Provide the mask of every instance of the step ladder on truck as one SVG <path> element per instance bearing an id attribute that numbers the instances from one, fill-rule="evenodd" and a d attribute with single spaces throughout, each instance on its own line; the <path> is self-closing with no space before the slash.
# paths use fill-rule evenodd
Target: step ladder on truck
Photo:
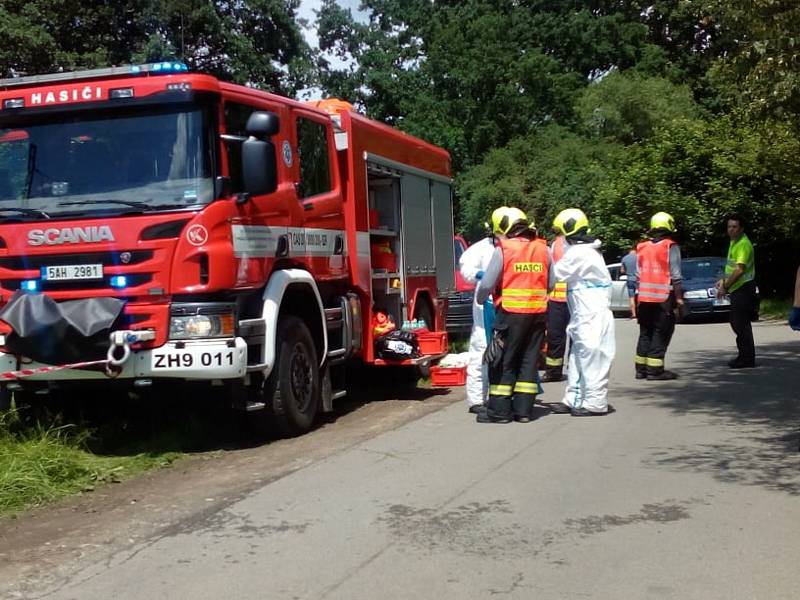
<path id="1" fill-rule="evenodd" d="M 258 428 L 276 426 L 287 435 L 301 434 L 346 391 L 341 373 L 353 365 L 415 369 L 423 367 L 446 351 L 445 316 L 448 296 L 454 289 L 453 223 L 450 159 L 447 151 L 360 115 L 345 101 L 327 100 L 305 103 L 191 72 L 178 62 L 153 64 L 0 80 L 0 403 L 11 397 L 32 402 L 51 393 L 101 384 L 141 390 L 171 382 L 213 385 Z M 420 322 L 437 343 L 423 346 L 423 355 L 401 360 L 378 357 L 372 321 L 376 312 L 390 315 L 398 327 L 405 322 Z"/>

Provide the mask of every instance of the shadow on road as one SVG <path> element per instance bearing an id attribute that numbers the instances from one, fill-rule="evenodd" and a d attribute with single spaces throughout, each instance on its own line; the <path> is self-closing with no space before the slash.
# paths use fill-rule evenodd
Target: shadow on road
<path id="1" fill-rule="evenodd" d="M 268 437 L 254 432 L 247 424 L 245 414 L 230 408 L 230 401 L 217 387 L 186 385 L 155 389 L 139 396 L 131 396 L 119 389 L 94 388 L 91 393 L 70 396 L 45 397 L 39 405 L 20 405 L 21 428 L 62 428 L 66 433 L 74 432 L 85 439 L 84 446 L 95 454 L 110 456 L 130 456 L 140 454 L 155 456 L 167 453 L 198 453 L 222 450 L 229 451 L 258 447 L 281 439 L 277 433 Z M 416 379 L 398 378 L 387 372 L 383 377 L 371 375 L 354 381 L 350 394 L 334 402 L 334 412 L 318 414 L 314 430 L 327 427 L 370 402 L 387 400 L 417 402 L 445 395 L 450 391 L 415 386 Z"/>
<path id="2" fill-rule="evenodd" d="M 773 344 L 769 347 L 758 347 L 758 369 L 731 370 L 726 366 L 731 351 L 693 351 L 681 353 L 681 362 L 675 366 L 681 378 L 673 382 L 645 383 L 620 391 L 648 404 L 668 409 L 676 414 L 704 414 L 725 438 L 687 446 L 676 446 L 654 452 L 648 464 L 676 470 L 700 471 L 709 473 L 719 480 L 738 484 L 755 485 L 800 496 L 800 419 L 798 415 L 800 400 L 800 341 Z"/>

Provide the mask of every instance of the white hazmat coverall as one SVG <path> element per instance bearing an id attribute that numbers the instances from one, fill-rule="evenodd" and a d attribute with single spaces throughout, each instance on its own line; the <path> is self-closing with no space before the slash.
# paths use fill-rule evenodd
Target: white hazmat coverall
<path id="1" fill-rule="evenodd" d="M 473 296 L 472 316 L 473 322 L 469 345 L 469 362 L 467 368 L 466 397 L 469 406 L 482 405 L 487 396 L 488 388 L 488 374 L 486 366 L 483 362 L 483 355 L 487 345 L 487 341 L 484 323 L 484 310 L 482 305 L 477 303 Z M 459 264 L 460 273 L 465 280 L 472 284 L 477 283 L 478 273 L 485 271 L 494 253 L 495 247 L 492 238 L 486 237 L 467 248 L 460 257 Z"/>
<path id="2" fill-rule="evenodd" d="M 599 251 L 601 244 L 599 240 L 589 243 L 569 244 L 561 260 L 553 266 L 554 279 L 567 282 L 567 294 L 570 317 L 567 333 L 571 347 L 568 362 L 568 382 L 562 402 L 571 408 L 582 408 L 595 413 L 604 413 L 608 412 L 607 393 L 608 379 L 615 352 L 614 318 L 610 309 L 611 289 L 611 279 L 602 256 Z"/>

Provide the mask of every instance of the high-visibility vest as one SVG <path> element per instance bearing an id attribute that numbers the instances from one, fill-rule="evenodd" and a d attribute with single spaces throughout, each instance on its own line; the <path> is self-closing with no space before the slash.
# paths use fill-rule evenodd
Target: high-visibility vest
<path id="1" fill-rule="evenodd" d="M 495 299 L 495 305 L 500 306 L 509 313 L 525 313 L 530 314 L 545 313 L 547 308 L 548 262 L 548 251 L 546 243 L 540 239 L 532 239 L 517 237 L 499 241 L 503 256 L 503 269 L 501 283 Z"/>
<path id="2" fill-rule="evenodd" d="M 672 289 L 669 260 L 670 247 L 676 243 L 669 239 L 664 239 L 657 242 L 649 241 L 641 242 L 637 247 L 638 289 L 638 298 L 640 302 L 658 303 L 666 301 L 669 297 Z"/>
<path id="3" fill-rule="evenodd" d="M 566 249 L 566 240 L 563 235 L 559 235 L 554 240 L 552 244 L 552 264 L 555 265 L 562 257 Z M 567 302 L 567 284 L 563 281 L 558 281 L 554 283 L 554 288 L 550 294 L 548 299 L 551 301 L 560 302 Z"/>

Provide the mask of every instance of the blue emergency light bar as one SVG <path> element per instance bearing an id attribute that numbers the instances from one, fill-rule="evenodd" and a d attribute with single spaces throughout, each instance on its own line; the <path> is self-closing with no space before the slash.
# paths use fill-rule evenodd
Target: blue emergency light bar
<path id="1" fill-rule="evenodd" d="M 35 279 L 31 280 L 23 280 L 20 285 L 20 289 L 24 291 L 31 292 L 38 292 L 39 290 L 40 281 Z"/>
<path id="2" fill-rule="evenodd" d="M 0 88 L 9 88 L 53 83 L 58 82 L 72 82 L 87 79 L 96 79 L 135 75 L 170 75 L 188 73 L 188 67 L 185 63 L 170 61 L 165 61 L 138 65 L 87 70 L 0 79 Z"/>

